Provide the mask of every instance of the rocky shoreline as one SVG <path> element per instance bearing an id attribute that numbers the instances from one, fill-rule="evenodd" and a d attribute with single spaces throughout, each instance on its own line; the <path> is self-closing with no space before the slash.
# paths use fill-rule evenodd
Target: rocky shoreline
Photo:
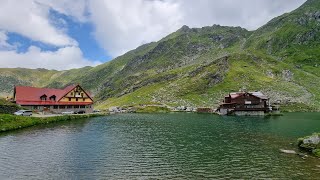
<path id="1" fill-rule="evenodd" d="M 320 133 L 314 133 L 313 135 L 301 138 L 298 139 L 298 146 L 301 150 L 306 151 L 311 153 L 315 156 L 318 157 L 320 157 Z"/>
<path id="2" fill-rule="evenodd" d="M 107 109 L 108 112 L 112 114 L 121 113 L 150 113 L 159 112 L 163 113 L 172 112 L 187 112 L 206 113 L 216 113 L 216 109 L 215 108 L 207 107 L 195 107 L 181 106 L 173 107 L 165 105 L 140 105 L 138 106 L 117 107 L 111 107 Z"/>
<path id="3" fill-rule="evenodd" d="M 289 154 L 293 154 L 298 155 L 303 159 L 307 158 L 308 156 L 306 153 L 310 154 L 316 157 L 320 158 L 320 133 L 315 133 L 311 135 L 301 138 L 300 137 L 297 141 L 297 145 L 300 150 L 299 152 L 298 152 L 294 150 L 280 149 L 278 150 L 282 153 Z M 292 145 L 294 144 L 293 142 Z"/>

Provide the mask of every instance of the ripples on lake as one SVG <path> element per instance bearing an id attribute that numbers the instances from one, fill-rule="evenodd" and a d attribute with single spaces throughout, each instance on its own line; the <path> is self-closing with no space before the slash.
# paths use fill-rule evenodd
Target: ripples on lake
<path id="1" fill-rule="evenodd" d="M 296 141 L 297 137 L 304 136 L 320 130 L 320 115 L 313 113 L 305 114 L 297 113 L 275 118 L 251 117 L 223 117 L 205 114 L 187 114 L 178 113 L 174 114 L 125 114 L 66 122 L 31 128 L 19 131 L 7 133 L 0 136 L 0 179 L 129 179 L 211 179 L 226 178 L 237 179 L 241 178 L 248 179 L 256 178 L 315 179 L 320 176 L 320 160 L 312 157 L 305 160 L 293 155 L 279 154 L 279 148 L 296 149 L 291 143 Z"/>

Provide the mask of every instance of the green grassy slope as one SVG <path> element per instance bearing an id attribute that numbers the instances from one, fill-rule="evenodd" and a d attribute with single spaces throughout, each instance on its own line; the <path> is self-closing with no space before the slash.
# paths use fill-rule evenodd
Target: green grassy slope
<path id="1" fill-rule="evenodd" d="M 192 28 L 185 26 L 157 42 L 150 43 L 139 47 L 109 62 L 93 68 L 89 67 L 60 72 L 56 71 L 45 71 L 40 75 L 33 71 L 30 76 L 21 77 L 20 72 L 12 72 L 10 76 L 0 77 L 0 81 L 16 84 L 22 81 L 33 85 L 55 87 L 62 87 L 72 83 L 79 83 L 94 94 L 99 106 L 103 108 L 114 106 L 120 106 L 144 104 L 165 104 L 173 106 L 181 105 L 190 106 L 217 106 L 224 96 L 231 91 L 237 91 L 242 88 L 252 91 L 257 90 L 264 92 L 274 101 L 280 100 L 288 110 L 301 111 L 320 110 L 320 34 L 320 1 L 310 0 L 295 11 L 279 16 L 257 30 L 251 32 L 239 27 L 228 27 L 216 25 L 210 27 Z M 0 92 L 9 91 L 4 87 Z M 47 78 L 37 78 L 42 76 Z"/>
<path id="2" fill-rule="evenodd" d="M 248 32 L 239 28 L 231 28 L 216 26 L 197 29 L 190 29 L 185 26 L 176 32 L 160 41 L 160 45 L 165 44 L 164 50 L 161 57 L 152 57 L 150 61 L 144 60 L 136 69 L 131 67 L 129 72 L 134 74 L 134 70 L 139 72 L 139 68 L 148 70 L 142 74 L 138 74 L 133 87 L 129 82 L 122 89 L 127 87 L 127 93 L 107 99 L 101 106 L 106 107 L 114 105 L 145 103 L 162 103 L 170 105 L 209 106 L 216 106 L 221 100 L 225 94 L 231 91 L 237 91 L 244 87 L 249 90 L 259 90 L 270 96 L 272 101 L 281 101 L 288 110 L 307 111 L 320 109 L 319 79 L 320 75 L 319 66 L 319 28 L 320 10 L 319 1 L 309 1 L 297 10 L 274 19 L 264 26 L 253 32 Z M 137 81 L 138 76 L 144 76 L 149 83 L 143 83 L 144 79 Z M 186 48 L 192 43 L 192 50 Z M 186 57 L 182 59 L 179 53 Z M 137 88 L 142 83 L 142 88 Z M 165 48 L 172 50 L 167 52 Z M 197 49 L 201 49 L 200 53 Z"/>
<path id="3" fill-rule="evenodd" d="M 250 37 L 245 45 L 251 52 L 259 51 L 274 58 L 275 59 L 290 64 L 294 64 L 296 68 L 319 76 L 320 72 L 318 67 L 320 64 L 320 48 L 319 50 L 320 42 L 320 1 L 314 0 L 310 0 L 296 10 L 290 13 L 285 14 L 274 19 L 254 32 Z"/>
<path id="4" fill-rule="evenodd" d="M 11 69 L 7 68 L 0 68 L 0 96 L 5 97 L 9 96 L 10 98 L 13 94 L 13 90 L 15 85 L 33 86 L 40 87 L 52 87 L 61 88 L 72 83 L 79 83 L 81 78 L 88 70 L 92 69 L 92 67 L 85 67 L 78 69 L 73 69 L 66 71 L 61 71 L 41 69 L 36 69 L 14 68 Z"/>
<path id="5" fill-rule="evenodd" d="M 32 85 L 37 86 L 41 86 L 46 83 L 47 80 L 51 78 L 54 74 L 58 72 L 59 71 L 54 71 L 42 69 L 29 69 L 19 68 L 9 69 L 1 68 L 0 71 L 0 96 L 12 96 L 14 85 L 25 85 L 30 86 Z"/>

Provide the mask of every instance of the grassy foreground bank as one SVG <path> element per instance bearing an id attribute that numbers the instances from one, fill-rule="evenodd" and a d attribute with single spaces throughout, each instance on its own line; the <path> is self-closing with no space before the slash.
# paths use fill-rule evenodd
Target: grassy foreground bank
<path id="1" fill-rule="evenodd" d="M 10 131 L 33 126 L 41 124 L 46 124 L 54 122 L 65 121 L 93 117 L 104 116 L 104 114 L 94 114 L 74 115 L 66 115 L 62 116 L 46 117 L 43 118 L 39 117 L 32 117 L 18 116 L 7 114 L 0 114 L 0 132 Z"/>

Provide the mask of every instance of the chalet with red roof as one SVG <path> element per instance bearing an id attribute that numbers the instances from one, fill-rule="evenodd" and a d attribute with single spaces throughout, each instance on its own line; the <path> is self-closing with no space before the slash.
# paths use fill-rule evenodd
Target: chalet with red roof
<path id="1" fill-rule="evenodd" d="M 83 89 L 80 85 L 70 85 L 63 89 L 44 88 L 40 88 L 24 86 L 15 86 L 14 91 L 14 99 L 15 103 L 24 107 L 31 110 L 40 111 L 45 111 L 55 113 L 59 113 L 69 111 L 91 113 L 93 110 L 93 104 L 94 102 L 90 94 Z"/>
<path id="2" fill-rule="evenodd" d="M 223 102 L 218 109 L 221 115 L 263 115 L 266 113 L 271 111 L 272 109 L 269 103 L 269 98 L 260 92 L 234 92 L 236 93 L 231 93 L 227 96 L 225 96 L 225 98 Z"/>

